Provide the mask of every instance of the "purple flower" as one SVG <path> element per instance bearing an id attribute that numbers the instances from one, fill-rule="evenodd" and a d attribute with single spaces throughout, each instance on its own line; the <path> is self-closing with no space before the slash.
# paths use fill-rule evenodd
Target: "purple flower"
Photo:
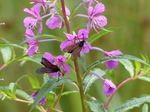
<path id="1" fill-rule="evenodd" d="M 27 49 L 26 51 L 29 56 L 33 56 L 35 52 L 36 53 L 38 50 L 38 40 L 36 39 L 32 39 L 27 42 L 26 43 L 29 47 L 28 51 Z M 31 29 L 26 29 L 26 35 L 25 33 L 26 39 L 29 39 L 35 36 L 35 35 Z"/>
<path id="2" fill-rule="evenodd" d="M 46 10 L 48 9 L 48 5 L 52 3 L 51 1 L 43 0 L 31 0 L 32 2 L 37 3 L 42 5 L 44 7 L 42 7 L 44 11 L 44 14 L 46 14 Z"/>
<path id="3" fill-rule="evenodd" d="M 62 20 L 58 14 L 56 14 L 53 18 L 49 19 L 51 18 L 47 19 L 46 24 L 48 27 L 48 28 L 53 29 L 57 28 L 55 27 L 62 28 L 64 27 L 64 24 Z"/>
<path id="4" fill-rule="evenodd" d="M 42 23 L 42 18 L 40 16 L 40 9 L 42 5 L 40 4 L 36 4 L 38 5 L 34 5 L 31 9 L 32 10 L 30 10 L 26 8 L 24 9 L 24 13 L 25 12 L 30 15 L 34 17 L 26 17 L 24 20 L 24 26 L 29 29 L 37 29 L 37 22 L 39 24 L 39 28 L 38 33 L 41 33 L 42 31 L 43 26 Z"/>
<path id="5" fill-rule="evenodd" d="M 65 33 L 66 35 L 67 40 L 64 41 L 60 46 L 60 47 L 63 52 L 65 48 L 74 44 L 82 41 L 83 40 L 87 40 L 88 38 L 88 31 L 85 29 L 81 29 L 78 31 L 78 35 L 74 34 L 75 35 Z M 91 47 L 90 43 L 85 41 L 83 46 L 81 50 L 82 52 L 87 53 L 90 51 Z"/>
<path id="6" fill-rule="evenodd" d="M 0 25 L 5 25 L 5 23 L 0 23 Z"/>
<path id="7" fill-rule="evenodd" d="M 0 81 L 3 81 L 5 79 L 0 79 Z"/>
<path id="8" fill-rule="evenodd" d="M 105 79 L 103 80 L 104 86 L 103 84 L 104 93 L 107 97 L 108 96 L 111 94 L 113 94 L 116 89 L 116 87 L 114 83 L 110 80 L 109 79 Z"/>
<path id="9" fill-rule="evenodd" d="M 61 14 L 56 14 L 58 13 L 54 10 L 56 9 L 51 9 L 50 12 L 50 14 L 54 14 L 54 16 L 52 16 L 52 17 L 47 19 L 46 24 L 48 27 L 48 28 L 53 29 L 57 28 L 55 27 L 62 28 L 64 27 L 64 23 L 61 16 L 59 15 Z M 66 14 L 67 16 L 70 15 L 70 11 L 69 10 L 66 6 L 65 8 L 66 10 Z"/>
<path id="10" fill-rule="evenodd" d="M 52 3 L 50 1 L 44 0 L 31 0 L 32 2 L 39 3 L 43 3 L 41 4 L 48 3 Z"/>
<path id="11" fill-rule="evenodd" d="M 118 61 L 120 60 L 109 60 L 111 61 L 106 61 L 106 67 L 109 69 L 113 69 L 117 67 L 118 65 Z M 110 56 L 110 57 L 123 54 L 121 51 L 117 50 L 109 52 L 107 52 L 105 50 L 104 55 L 107 56 L 105 57 Z"/>
<path id="12" fill-rule="evenodd" d="M 94 8 L 90 5 L 88 9 L 88 15 L 79 14 L 76 16 L 80 16 L 88 18 L 89 22 L 88 20 L 87 29 L 89 33 L 90 31 L 91 25 L 93 27 L 97 34 L 98 32 L 96 28 L 100 28 L 104 27 L 107 23 L 107 18 L 105 16 L 101 15 L 101 14 L 105 12 L 105 8 L 104 4 L 100 3 L 98 3 Z M 88 3 L 92 4 L 93 0 L 92 0 Z"/>
<path id="13" fill-rule="evenodd" d="M 55 77 L 64 75 L 66 73 L 70 74 L 70 71 L 69 66 L 63 61 L 67 61 L 65 57 L 61 55 L 57 56 L 58 57 L 53 57 L 50 53 L 46 52 L 43 57 L 47 59 L 50 63 L 57 65 L 60 69 L 60 71 L 59 72 L 47 73 L 51 76 L 55 76 Z"/>
<path id="14" fill-rule="evenodd" d="M 45 97 L 40 101 L 37 103 L 43 105 L 46 101 L 46 97 Z M 31 95 L 34 100 L 36 99 L 36 95 L 38 94 L 39 90 L 35 92 Z"/>
<path id="15" fill-rule="evenodd" d="M 99 3 L 93 8 L 94 7 L 89 7 L 88 10 L 88 14 L 89 18 L 88 16 L 89 21 L 87 27 L 88 31 L 90 31 L 90 27 L 92 26 L 95 30 L 97 32 L 96 28 L 100 28 L 104 27 L 107 23 L 107 18 L 104 16 L 99 14 L 101 14 L 105 12 L 105 8 L 104 4 L 100 3 Z"/>

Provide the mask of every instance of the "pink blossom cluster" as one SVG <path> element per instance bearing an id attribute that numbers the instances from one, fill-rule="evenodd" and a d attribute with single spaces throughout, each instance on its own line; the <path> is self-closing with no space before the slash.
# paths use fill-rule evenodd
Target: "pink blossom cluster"
<path id="1" fill-rule="evenodd" d="M 88 40 L 91 29 L 94 29 L 95 32 L 98 33 L 100 29 L 107 25 L 107 18 L 103 15 L 101 15 L 105 12 L 105 8 L 104 4 L 100 3 L 96 0 L 89 0 L 88 3 L 87 10 L 87 14 L 78 14 L 72 18 L 70 18 L 70 10 L 65 5 L 65 15 L 67 19 L 67 21 L 71 21 L 77 17 L 82 17 L 87 18 L 87 27 L 84 29 L 79 29 L 77 35 L 74 31 L 70 32 L 64 32 L 66 39 L 65 41 L 61 43 L 60 47 L 61 51 L 65 52 L 70 53 L 72 54 L 73 60 L 77 57 L 81 55 L 80 52 L 87 53 L 91 51 L 93 49 L 103 52 L 104 56 L 113 56 L 122 54 L 122 52 L 118 50 L 113 51 L 109 52 L 103 50 L 99 48 L 93 47 L 85 40 Z M 48 0 L 31 0 L 34 4 L 32 8 L 30 9 L 26 8 L 25 7 L 24 12 L 28 14 L 29 16 L 25 18 L 23 22 L 26 29 L 25 38 L 30 40 L 25 43 L 30 47 L 26 50 L 26 53 L 30 56 L 32 56 L 39 51 L 39 47 L 38 43 L 41 42 L 54 41 L 53 39 L 43 40 L 34 39 L 29 39 L 34 37 L 39 34 L 42 34 L 44 24 L 50 29 L 61 28 L 65 27 L 65 21 L 62 16 L 62 8 L 59 8 L 56 6 L 57 0 L 54 0 L 54 2 L 52 2 Z M 57 57 L 53 57 L 50 53 L 46 52 L 43 57 L 47 59 L 50 63 L 54 64 L 55 67 L 56 63 L 62 69 L 60 70 L 64 69 L 63 70 L 64 75 L 65 73 L 70 74 L 70 70 L 68 65 L 64 62 L 68 60 L 66 59 L 65 55 L 61 55 Z M 104 87 L 104 94 L 107 96 L 113 93 L 116 87 L 111 81 L 107 79 L 103 79 Z M 106 67 L 109 69 L 113 69 L 117 67 L 118 65 L 118 61 L 120 60 L 112 60 L 106 62 Z M 60 71 L 57 71 L 57 73 L 49 73 L 50 76 L 60 76 Z M 86 7 L 87 0 L 82 0 L 84 8 L 85 7 Z M 39 103 L 43 104 L 46 100 L 44 99 Z M 34 96 L 37 94 L 37 91 L 36 93 L 31 96 Z M 44 21 L 42 20 L 46 20 L 45 24 Z"/>

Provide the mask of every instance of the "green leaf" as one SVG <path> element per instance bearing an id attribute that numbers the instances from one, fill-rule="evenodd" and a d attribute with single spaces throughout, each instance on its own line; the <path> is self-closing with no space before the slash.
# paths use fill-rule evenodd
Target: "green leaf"
<path id="1" fill-rule="evenodd" d="M 16 91 L 16 95 L 17 95 L 25 99 L 26 100 L 33 102 L 33 101 L 32 97 L 25 92 L 25 91 L 18 89 Z"/>
<path id="2" fill-rule="evenodd" d="M 20 60 L 26 61 L 30 61 L 41 65 L 41 58 L 37 57 L 32 57 L 26 56 L 28 57 L 24 57 L 21 59 Z"/>
<path id="3" fill-rule="evenodd" d="M 150 65 L 141 59 L 131 55 L 115 55 L 117 56 L 107 57 L 106 57 L 97 61 L 93 63 L 87 67 L 87 72 L 86 70 L 85 74 L 93 67 L 101 63 L 103 63 L 110 60 L 122 59 L 126 59 L 133 60 L 140 62 L 146 65 L 150 66 Z"/>
<path id="4" fill-rule="evenodd" d="M 33 89 L 34 88 L 40 88 L 40 84 L 38 80 L 34 78 L 28 76 L 28 78 Z"/>
<path id="5" fill-rule="evenodd" d="M 12 43 L 8 43 L 0 42 L 0 47 L 17 47 L 22 49 L 26 49 L 25 48 L 19 45 Z"/>
<path id="6" fill-rule="evenodd" d="M 22 60 L 30 61 L 40 64 L 42 64 L 40 62 L 40 58 L 32 57 L 27 56 L 29 55 L 24 55 L 22 56 L 21 56 L 17 58 L 16 58 L 13 60 L 8 62 L 6 66 L 8 66 L 18 61 L 24 61 Z"/>
<path id="7" fill-rule="evenodd" d="M 138 79 L 143 80 L 149 82 L 150 82 L 150 77 L 143 76 L 139 76 L 141 77 L 138 77 Z"/>
<path id="8" fill-rule="evenodd" d="M 4 92 L 6 94 L 4 96 L 8 98 L 9 99 L 16 99 L 15 95 L 13 94 L 8 86 L 0 86 L 0 91 Z"/>
<path id="9" fill-rule="evenodd" d="M 123 65 L 128 72 L 129 72 L 131 77 L 135 76 L 134 75 L 134 67 L 131 61 L 126 59 L 122 59 L 119 61 L 122 65 L 123 63 Z"/>
<path id="10" fill-rule="evenodd" d="M 62 95 L 63 96 L 64 95 L 68 95 L 74 93 L 79 93 L 79 91 L 72 90 L 72 91 L 63 92 Z"/>
<path id="11" fill-rule="evenodd" d="M 1 50 L 2 55 L 4 62 L 5 63 L 6 63 L 11 60 L 12 56 L 12 49 L 9 47 L 2 47 Z"/>
<path id="12" fill-rule="evenodd" d="M 44 84 L 51 79 L 53 78 L 51 77 L 46 73 L 45 73 L 43 78 L 44 82 Z"/>
<path id="13" fill-rule="evenodd" d="M 17 86 L 17 84 L 12 82 L 12 83 L 9 84 L 9 88 L 12 93 L 15 94 Z"/>
<path id="14" fill-rule="evenodd" d="M 98 77 L 94 75 L 88 74 L 84 79 L 83 83 L 84 93 L 85 94 L 89 91 L 90 87 L 98 78 Z M 93 72 L 101 76 L 105 75 L 106 73 L 106 72 L 98 68 L 96 68 L 92 71 L 90 72 Z"/>
<path id="15" fill-rule="evenodd" d="M 114 112 L 124 112 L 131 109 L 135 107 L 139 107 L 141 104 L 146 103 L 150 103 L 150 95 L 142 95 L 138 98 L 133 98 L 127 101 L 120 106 L 116 108 Z"/>
<path id="16" fill-rule="evenodd" d="M 32 106 L 31 110 L 35 107 L 38 102 L 43 98 L 54 88 L 61 84 L 72 80 L 68 78 L 63 78 L 58 81 L 58 79 L 54 78 L 53 78 L 51 79 L 45 83 L 45 85 L 41 88 L 36 97 L 36 98 L 33 103 Z"/>
<path id="17" fill-rule="evenodd" d="M 82 53 L 80 59 L 81 64 L 86 72 L 87 69 L 86 66 L 86 62 L 85 57 L 83 52 L 80 53 Z"/>
<path id="18" fill-rule="evenodd" d="M 92 43 L 104 35 L 115 30 L 120 29 L 118 27 L 116 28 L 109 28 L 105 30 L 103 30 L 98 33 L 96 33 L 89 37 L 88 42 L 92 44 Z"/>
<path id="19" fill-rule="evenodd" d="M 148 112 L 148 104 L 144 104 L 144 106 L 142 108 L 142 112 Z"/>
<path id="20" fill-rule="evenodd" d="M 102 105 L 103 103 L 98 100 L 95 100 L 91 101 L 86 101 L 90 107 L 91 111 L 96 112 L 105 112 L 104 106 Z"/>
<path id="21" fill-rule="evenodd" d="M 140 63 L 137 61 L 135 61 L 135 74 L 138 74 L 140 72 L 141 68 L 141 63 Z"/>
<path id="22" fill-rule="evenodd" d="M 47 37 L 57 39 L 61 41 L 63 41 L 63 39 L 59 37 L 53 35 L 45 34 L 41 34 L 43 35 L 38 35 L 33 37 L 26 40 L 19 44 L 21 45 L 29 41 L 30 40 L 40 38 Z"/>
<path id="23" fill-rule="evenodd" d="M 79 9 L 82 4 L 82 1 L 80 1 L 80 2 L 76 4 L 73 8 L 71 12 L 70 17 L 72 17 L 75 12 Z"/>

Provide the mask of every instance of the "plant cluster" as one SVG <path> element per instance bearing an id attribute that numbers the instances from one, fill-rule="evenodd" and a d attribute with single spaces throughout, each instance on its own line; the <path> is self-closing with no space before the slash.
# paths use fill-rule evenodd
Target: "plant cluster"
<path id="1" fill-rule="evenodd" d="M 38 63 L 42 66 L 34 71 L 39 74 L 43 74 L 44 83 L 42 87 L 39 87 L 39 81 L 29 76 L 23 76 L 14 83 L 12 83 L 8 86 L 0 86 L 0 94 L 2 95 L 2 99 L 6 98 L 30 104 L 32 104 L 31 110 L 35 107 L 43 112 L 48 112 L 52 111 L 61 112 L 61 111 L 57 106 L 61 97 L 65 94 L 78 93 L 80 94 L 81 103 L 83 112 L 87 112 L 89 109 L 94 112 L 105 112 L 109 110 L 108 107 L 112 99 L 121 86 L 132 80 L 137 79 L 137 78 L 143 80 L 150 81 L 150 78 L 148 77 L 149 69 L 150 65 L 148 64 L 147 59 L 142 55 L 143 59 L 141 59 L 131 55 L 125 55 L 119 50 L 106 51 L 101 48 L 93 46 L 93 42 L 98 41 L 98 39 L 104 35 L 119 28 L 110 28 L 106 29 L 103 27 L 107 25 L 107 18 L 103 15 L 105 12 L 105 5 L 97 0 L 83 0 L 75 5 L 72 9 L 72 11 L 70 11 L 65 3 L 65 0 L 55 0 L 51 1 L 47 0 L 31 0 L 32 5 L 31 9 L 25 8 L 24 11 L 29 16 L 24 18 L 23 22 L 26 29 L 25 34 L 25 39 L 20 45 L 8 42 L 7 40 L 3 39 L 5 42 L 0 43 L 1 50 L 5 64 L 0 67 L 0 70 L 13 63 L 19 61 L 27 61 L 29 60 L 33 62 Z M 146 102 L 150 102 L 150 95 L 144 95 L 139 98 L 134 98 L 126 102 L 120 106 L 115 108 L 115 112 L 122 112 L 133 108 L 142 104 Z M 122 82 L 117 86 L 113 83 L 111 75 L 113 70 L 118 66 L 119 61 L 129 73 L 131 76 Z M 102 89 L 105 96 L 109 97 L 108 102 L 103 102 L 90 95 L 89 92 L 91 86 L 97 79 L 103 83 L 103 87 Z M 60 51 L 62 55 L 56 56 L 48 52 L 43 52 L 39 49 L 43 46 L 38 44 L 42 42 L 50 42 L 56 41 L 60 43 Z M 103 54 L 104 58 L 98 60 L 87 66 L 85 57 L 84 53 L 88 53 L 92 50 L 95 50 Z M 32 90 L 36 91 L 31 95 L 27 94 L 24 90 L 18 89 L 18 81 L 23 79 L 23 77 L 28 77 L 29 80 L 32 86 Z M 54 35 L 48 34 L 43 34 L 44 26 L 45 24 L 48 28 L 52 30 L 57 28 L 64 30 L 62 37 L 58 37 Z M 77 26 L 73 30 L 71 27 L 72 21 L 79 18 L 85 18 L 85 24 Z M 25 51 L 26 54 L 16 58 L 14 52 L 14 47 L 17 47 Z M 67 91 L 63 92 L 65 84 L 71 84 L 76 87 L 76 90 Z M 74 14 L 81 6 L 86 10 L 86 14 Z M 96 65 L 105 63 L 106 67 L 106 71 L 99 68 L 94 68 Z M 67 73 L 69 75 L 76 75 L 77 81 L 73 79 L 67 77 Z M 60 86 L 60 90 L 59 94 L 55 93 L 54 89 Z M 147 109 L 147 105 L 143 105 L 143 112 Z M 111 78 L 104 78 L 104 74 Z M 17 98 L 18 95 L 24 99 Z M 34 57 L 38 55 L 38 60 Z M 132 61 L 129 60 L 133 60 L 135 63 L 134 65 Z M 49 37 L 49 39 L 45 39 L 45 37 Z M 27 46 L 23 46 L 25 43 Z M 143 66 L 140 66 L 142 62 Z M 91 32 L 94 31 L 94 34 Z M 81 72 L 81 68 L 83 72 Z M 51 99 L 47 98 L 51 97 Z"/>

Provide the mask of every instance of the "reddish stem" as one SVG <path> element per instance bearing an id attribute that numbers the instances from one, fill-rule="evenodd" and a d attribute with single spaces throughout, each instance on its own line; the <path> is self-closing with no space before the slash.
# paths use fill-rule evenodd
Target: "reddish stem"
<path id="1" fill-rule="evenodd" d="M 0 72 L 5 66 L 6 68 L 6 64 L 4 64 L 0 67 Z"/>
<path id="2" fill-rule="evenodd" d="M 72 33 L 70 31 L 70 27 L 69 20 L 67 18 L 66 13 L 64 0 L 61 0 L 61 4 L 63 16 L 66 28 L 67 29 L 67 33 Z"/>
<path id="3" fill-rule="evenodd" d="M 113 94 L 112 94 L 107 102 L 104 107 L 106 110 L 110 102 L 114 96 L 115 94 L 121 86 L 122 86 L 126 83 L 132 80 L 133 80 L 138 77 L 144 74 L 140 74 L 138 75 L 137 75 L 133 77 L 127 79 L 118 85 L 116 89 Z"/>

